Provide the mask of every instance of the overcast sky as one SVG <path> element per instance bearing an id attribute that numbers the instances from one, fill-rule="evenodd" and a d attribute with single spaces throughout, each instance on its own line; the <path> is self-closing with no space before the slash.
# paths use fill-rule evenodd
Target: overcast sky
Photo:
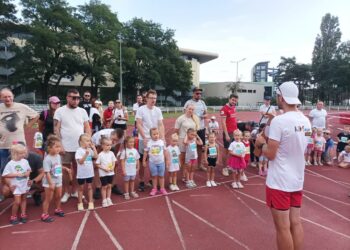
<path id="1" fill-rule="evenodd" d="M 276 67 L 282 56 L 288 57 L 295 56 L 298 62 L 305 63 L 310 63 L 315 39 L 320 29 L 321 18 L 328 12 L 339 17 L 340 27 L 343 35 L 341 41 L 350 40 L 350 0 L 344 0 L 236 0 L 102 0 L 101 2 L 110 6 L 113 12 L 117 13 L 120 21 L 125 22 L 135 17 L 153 21 L 162 24 L 163 28 L 170 28 L 175 30 L 175 36 L 179 47 L 213 52 L 219 54 L 219 58 L 215 60 L 201 65 L 200 81 L 232 81 L 236 75 L 236 65 L 230 62 L 248 58 L 239 64 L 239 77 L 244 81 L 250 81 L 251 68 L 259 61 L 270 61 L 270 67 Z M 73 7 L 87 2 L 83 0 L 68 0 Z"/>

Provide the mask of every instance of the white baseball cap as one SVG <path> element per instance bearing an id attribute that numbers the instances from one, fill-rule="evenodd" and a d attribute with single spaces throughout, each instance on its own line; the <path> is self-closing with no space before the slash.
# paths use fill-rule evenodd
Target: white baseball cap
<path id="1" fill-rule="evenodd" d="M 281 95 L 287 104 L 293 105 L 297 104 L 301 104 L 301 103 L 298 97 L 299 93 L 299 92 L 298 88 L 294 82 L 288 81 L 290 82 L 285 82 L 278 86 L 277 89 L 276 93 L 279 95 Z"/>

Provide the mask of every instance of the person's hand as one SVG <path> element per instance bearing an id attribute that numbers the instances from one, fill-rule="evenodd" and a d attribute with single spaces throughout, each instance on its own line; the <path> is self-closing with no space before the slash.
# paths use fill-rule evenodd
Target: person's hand
<path id="1" fill-rule="evenodd" d="M 143 162 L 142 160 L 143 167 L 146 167 L 147 163 L 145 160 Z"/>
<path id="2" fill-rule="evenodd" d="M 225 140 L 228 142 L 230 142 L 231 139 L 230 139 L 229 135 L 225 135 Z"/>
<path id="3" fill-rule="evenodd" d="M 205 160 L 204 163 L 208 166 L 209 165 L 208 160 Z"/>
<path id="4" fill-rule="evenodd" d="M 52 190 L 54 190 L 55 186 L 54 183 L 49 183 L 49 188 Z"/>
<path id="5" fill-rule="evenodd" d="M 85 155 L 88 156 L 90 152 L 89 152 L 88 148 L 85 152 Z"/>
<path id="6" fill-rule="evenodd" d="M 259 135 L 258 135 L 256 139 L 255 146 L 259 148 L 261 148 L 263 144 L 266 144 L 266 140 L 263 136 Z"/>
<path id="7" fill-rule="evenodd" d="M 145 137 L 143 140 L 144 149 L 145 147 L 146 149 L 148 141 Z"/>
<path id="8" fill-rule="evenodd" d="M 33 183 L 33 181 L 32 180 L 28 180 L 28 184 L 27 182 L 28 187 L 31 187 Z"/>
<path id="9" fill-rule="evenodd" d="M 16 188 L 16 185 L 11 185 L 10 188 L 11 192 L 13 193 Z"/>
<path id="10" fill-rule="evenodd" d="M 125 170 L 121 171 L 123 172 L 123 176 L 127 176 L 127 174 Z"/>

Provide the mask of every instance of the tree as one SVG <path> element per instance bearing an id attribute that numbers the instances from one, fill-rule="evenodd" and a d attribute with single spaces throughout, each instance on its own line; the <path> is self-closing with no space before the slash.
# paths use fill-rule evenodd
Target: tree
<path id="1" fill-rule="evenodd" d="M 10 34 L 16 30 L 17 24 L 18 21 L 16 16 L 15 15 L 17 11 L 16 10 L 15 5 L 11 3 L 13 1 L 9 0 L 2 0 L 0 3 L 0 41 L 7 38 Z"/>
<path id="2" fill-rule="evenodd" d="M 19 83 L 26 84 L 33 86 L 37 86 L 41 93 L 42 98 L 46 98 L 48 94 L 52 78 L 60 79 L 67 74 L 72 73 L 65 70 L 70 67 L 64 65 L 72 60 L 67 58 L 74 58 L 74 52 L 73 47 L 75 38 L 71 32 L 76 23 L 72 16 L 73 9 L 69 7 L 67 2 L 63 0 L 48 0 L 44 1 L 38 0 L 22 0 L 23 9 L 22 14 L 25 22 L 28 26 L 28 34 L 25 45 L 21 50 L 17 58 L 18 63 L 16 68 L 19 73 L 17 77 Z M 55 84 L 58 85 L 60 81 L 56 81 Z"/>
<path id="3" fill-rule="evenodd" d="M 233 82 L 230 84 L 226 86 L 228 87 L 226 87 L 228 91 L 230 91 L 232 93 L 236 93 L 241 89 L 240 84 L 240 82 Z"/>
<path id="4" fill-rule="evenodd" d="M 76 30 L 79 54 L 82 59 L 82 72 L 83 78 L 81 82 L 81 87 L 84 85 L 86 80 L 89 79 L 91 83 L 91 90 L 96 96 L 98 87 L 105 86 L 108 80 L 113 80 L 112 75 L 119 71 L 119 43 L 116 37 L 121 34 L 122 26 L 118 19 L 116 14 L 112 12 L 108 6 L 96 0 L 94 0 L 87 4 L 80 6 L 78 11 L 75 15 L 82 25 Z"/>
<path id="5" fill-rule="evenodd" d="M 280 84 L 287 81 L 292 81 L 298 86 L 300 98 L 302 103 L 306 102 L 305 101 L 305 89 L 309 87 L 310 86 L 311 78 L 311 65 L 307 64 L 300 64 L 296 63 L 296 58 L 294 57 L 289 58 L 283 57 L 281 57 L 281 61 L 277 67 L 277 71 L 275 75 L 274 76 L 274 81 L 278 84 Z"/>
<path id="6" fill-rule="evenodd" d="M 329 100 L 331 96 L 335 94 L 337 86 L 337 82 L 335 80 L 334 60 L 335 60 L 337 56 L 337 52 L 341 41 L 341 30 L 340 32 L 338 17 L 333 16 L 328 13 L 322 18 L 321 26 L 320 27 L 321 33 L 317 35 L 314 48 L 312 55 L 312 71 L 314 79 L 314 82 L 317 88 L 317 93 L 319 98 L 323 100 Z"/>

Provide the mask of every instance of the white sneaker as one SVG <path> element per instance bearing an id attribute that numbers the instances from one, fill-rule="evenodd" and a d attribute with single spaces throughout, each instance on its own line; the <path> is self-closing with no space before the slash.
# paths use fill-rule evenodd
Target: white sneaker
<path id="1" fill-rule="evenodd" d="M 107 200 L 107 205 L 109 206 L 113 205 L 113 203 L 111 199 L 109 198 L 105 199 Z"/>
<path id="2" fill-rule="evenodd" d="M 253 161 L 250 165 L 252 166 L 250 167 L 257 167 L 257 164 L 254 162 Z"/>
<path id="3" fill-rule="evenodd" d="M 70 197 L 70 195 L 69 194 L 65 192 L 61 199 L 61 203 L 66 203 Z"/>
<path id="4" fill-rule="evenodd" d="M 222 175 L 227 177 L 228 176 L 229 176 L 228 168 L 226 167 L 222 169 Z"/>
<path id="5" fill-rule="evenodd" d="M 231 184 L 232 188 L 237 189 L 239 188 L 236 182 L 234 182 Z"/>
<path id="6" fill-rule="evenodd" d="M 305 166 L 309 166 L 311 164 L 307 161 L 305 161 Z"/>
<path id="7" fill-rule="evenodd" d="M 126 200 L 130 200 L 130 196 L 129 193 L 124 193 L 124 199 Z"/>
<path id="8" fill-rule="evenodd" d="M 137 198 L 140 196 L 135 192 L 131 192 L 130 195 L 132 198 Z"/>
<path id="9" fill-rule="evenodd" d="M 107 199 L 104 199 L 102 202 L 102 207 L 104 208 L 108 207 L 108 204 Z"/>
<path id="10" fill-rule="evenodd" d="M 175 185 L 171 184 L 169 186 L 169 190 L 171 191 L 175 191 L 174 186 Z"/>
<path id="11" fill-rule="evenodd" d="M 245 174 L 244 172 L 240 177 L 241 182 L 242 181 L 246 181 L 244 182 L 248 181 L 248 179 L 246 175 Z"/>
<path id="12" fill-rule="evenodd" d="M 77 191 L 73 193 L 70 195 L 70 196 L 74 198 L 78 198 L 78 192 Z M 83 199 L 86 197 L 82 197 Z"/>
<path id="13" fill-rule="evenodd" d="M 207 188 L 208 187 L 212 187 L 211 182 L 208 180 L 206 183 Z"/>
<path id="14" fill-rule="evenodd" d="M 323 166 L 323 163 L 320 161 L 318 165 L 321 166 Z"/>
<path id="15" fill-rule="evenodd" d="M 180 191 L 180 189 L 175 183 L 174 187 L 175 191 Z"/>
<path id="16" fill-rule="evenodd" d="M 192 179 L 191 183 L 193 187 L 197 187 L 197 185 Z"/>
<path id="17" fill-rule="evenodd" d="M 244 188 L 244 186 L 240 183 L 242 182 L 238 182 L 237 184 L 238 188 Z"/>
<path id="18" fill-rule="evenodd" d="M 215 181 L 211 181 L 211 185 L 212 187 L 216 187 L 217 185 Z"/>
<path id="19" fill-rule="evenodd" d="M 193 188 L 192 184 L 190 180 L 188 180 L 186 184 L 186 187 L 189 188 Z"/>

